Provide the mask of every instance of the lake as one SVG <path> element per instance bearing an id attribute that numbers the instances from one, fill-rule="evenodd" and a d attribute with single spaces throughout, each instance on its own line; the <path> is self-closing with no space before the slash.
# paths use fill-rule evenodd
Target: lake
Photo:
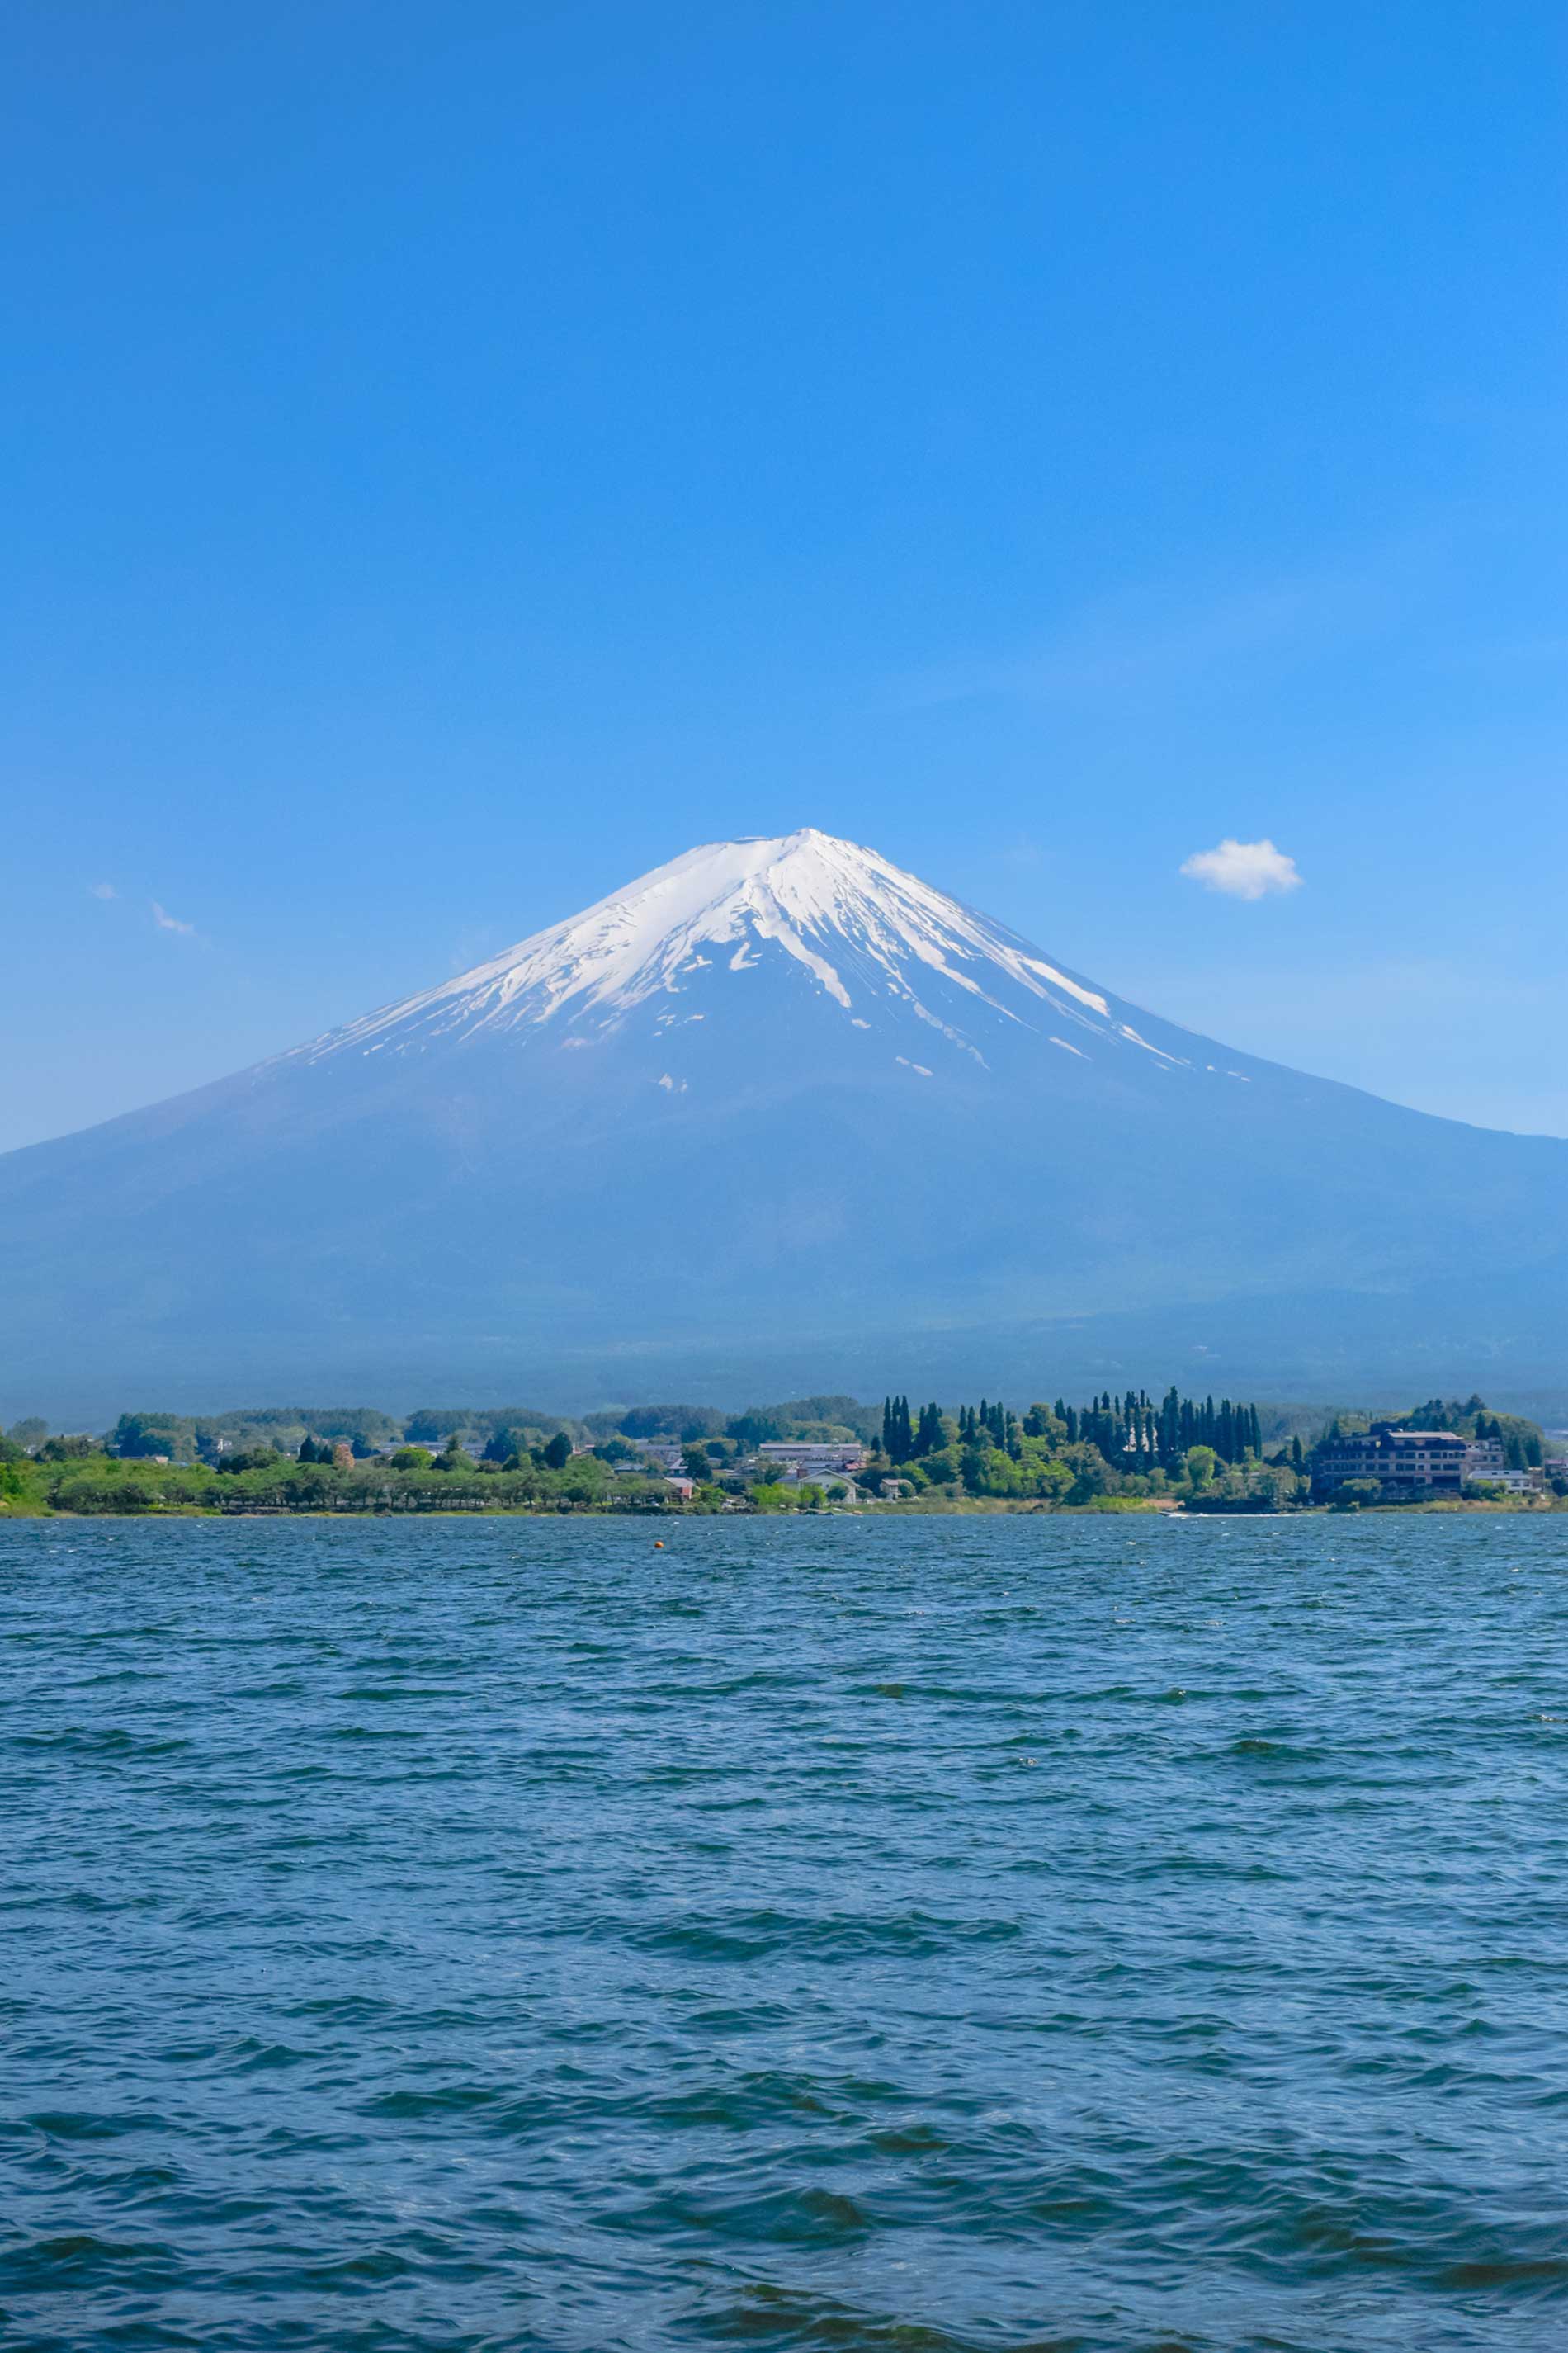
<path id="1" fill-rule="evenodd" d="M 5 1852 L 0 2332 L 14 2348 L 352 2348 L 352 2353 L 733 2347 L 944 2353 L 1416 2353 L 1568 2344 L 1568 1521 L 1381 1514 L 1248 1521 L 965 1517 L 673 1522 L 632 1521 L 37 1523 L 0 1527 Z"/>

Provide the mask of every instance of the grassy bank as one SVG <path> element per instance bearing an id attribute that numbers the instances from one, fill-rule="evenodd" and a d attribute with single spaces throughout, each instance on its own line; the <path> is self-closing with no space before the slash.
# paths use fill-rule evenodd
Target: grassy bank
<path id="1" fill-rule="evenodd" d="M 784 1489 L 736 1506 L 718 1493 L 684 1502 L 656 1482 L 639 1483 L 639 1492 L 525 1494 L 506 1492 L 506 1474 L 473 1484 L 355 1481 L 304 1493 L 235 1493 L 237 1482 L 179 1465 L 171 1478 L 166 1466 L 116 1464 L 109 1476 L 50 1480 L 36 1476 L 10 1480 L 0 1496 L 0 1522 L 85 1517 L 204 1519 L 295 1516 L 338 1520 L 409 1516 L 636 1516 L 660 1521 L 731 1515 L 890 1516 L 1179 1516 L 1190 1519 L 1259 1517 L 1263 1508 L 1249 1504 L 1191 1508 L 1170 1498 L 1099 1496 L 1076 1504 L 1052 1500 L 941 1495 L 928 1492 L 894 1502 L 870 1498 L 857 1503 L 798 1502 Z M 1547 1494 L 1482 1500 L 1450 1498 L 1353 1506 L 1355 1512 L 1489 1515 L 1568 1512 L 1568 1500 Z M 1289 1504 L 1280 1508 L 1291 1515 L 1346 1517 L 1352 1514 L 1325 1504 Z"/>

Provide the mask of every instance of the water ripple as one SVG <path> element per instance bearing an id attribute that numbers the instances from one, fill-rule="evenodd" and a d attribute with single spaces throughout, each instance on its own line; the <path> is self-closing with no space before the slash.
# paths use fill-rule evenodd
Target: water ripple
<path id="1" fill-rule="evenodd" d="M 1567 1552 L 1560 1523 L 1372 1518 L 1189 1526 L 1032 1520 L 709 1523 L 677 1527 L 660 1555 L 633 1523 L 0 1526 L 0 1744 L 6 1780 L 0 2337 L 25 2353 L 667 2353 L 704 2345 L 854 2353 L 1508 2353 L 1568 2344 Z"/>

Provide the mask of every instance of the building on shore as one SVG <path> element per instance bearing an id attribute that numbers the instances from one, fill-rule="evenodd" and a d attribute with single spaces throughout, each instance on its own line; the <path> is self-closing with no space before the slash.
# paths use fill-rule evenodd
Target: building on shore
<path id="1" fill-rule="evenodd" d="M 1407 1430 L 1375 1422 L 1368 1431 L 1331 1439 L 1319 1448 L 1313 1468 L 1314 1492 L 1329 1495 L 1350 1481 L 1371 1480 L 1398 1493 L 1459 1493 L 1468 1482 L 1484 1480 L 1507 1483 L 1503 1447 L 1495 1440 L 1473 1440 L 1450 1431 Z"/>
<path id="2" fill-rule="evenodd" d="M 1510 1493 L 1545 1493 L 1548 1472 L 1542 1466 L 1528 1466 L 1521 1469 L 1505 1469 L 1474 1474 L 1503 1487 Z"/>
<path id="3" fill-rule="evenodd" d="M 758 1449 L 758 1460 L 770 1472 L 788 1472 L 797 1478 L 814 1481 L 856 1472 L 867 1460 L 867 1448 L 858 1441 L 828 1442 L 777 1440 L 763 1442 Z"/>

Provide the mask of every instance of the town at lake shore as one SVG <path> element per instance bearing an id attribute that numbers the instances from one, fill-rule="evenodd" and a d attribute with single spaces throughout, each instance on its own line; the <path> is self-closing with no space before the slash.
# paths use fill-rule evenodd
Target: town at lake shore
<path id="1" fill-rule="evenodd" d="M 1158 1400 L 1144 1390 L 1015 1409 L 988 1398 L 952 1408 L 889 1394 L 878 1408 L 845 1395 L 811 1396 L 730 1414 L 707 1405 L 643 1405 L 570 1418 L 531 1408 L 421 1409 L 400 1418 L 378 1409 L 268 1408 L 198 1416 L 128 1410 L 107 1433 L 53 1430 L 42 1418 L 23 1419 L 0 1436 L 0 1515 L 463 1513 L 1105 1512 L 1268 1513 L 1378 1508 L 1549 1511 L 1568 1508 L 1568 1435 L 1470 1398 L 1427 1400 L 1399 1415 L 1188 1398 L 1173 1386 Z"/>

